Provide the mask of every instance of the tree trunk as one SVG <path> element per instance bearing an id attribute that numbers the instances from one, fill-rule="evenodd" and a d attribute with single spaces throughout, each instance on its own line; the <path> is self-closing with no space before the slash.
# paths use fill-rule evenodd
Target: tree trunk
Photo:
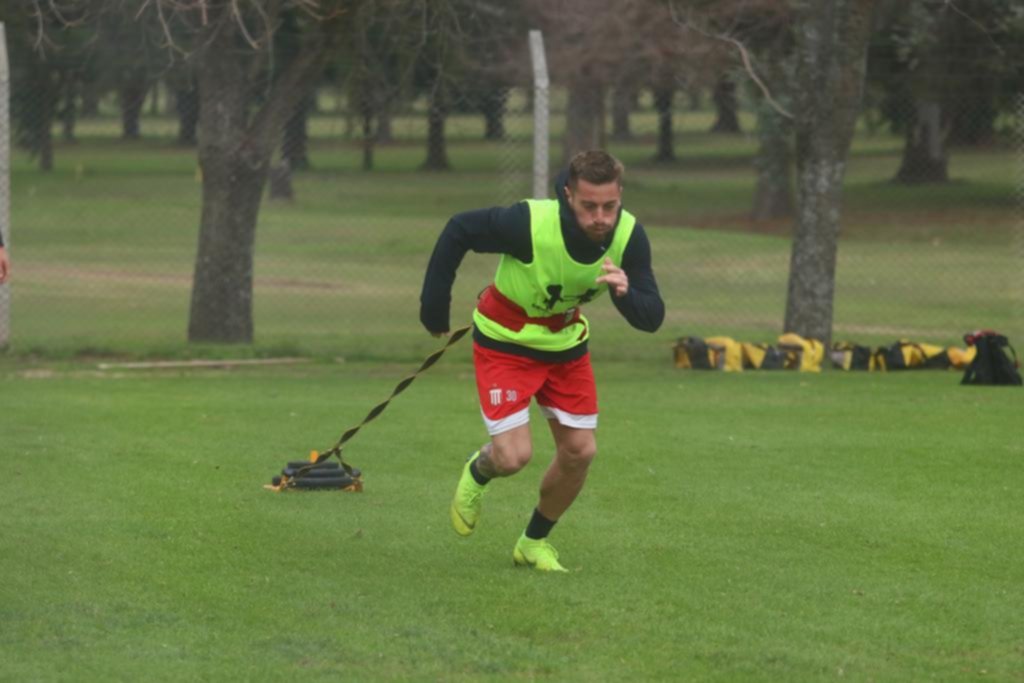
<path id="1" fill-rule="evenodd" d="M 22 88 L 15 87 L 11 93 L 12 100 L 11 114 L 14 118 L 15 125 L 12 132 L 15 136 L 16 143 L 38 159 L 39 169 L 45 173 L 53 169 L 53 147 L 52 132 L 60 91 L 60 73 L 35 50 L 26 50 L 24 66 L 26 73 L 25 81 L 28 87 Z M 3 120 L 0 125 L 6 129 L 8 122 Z"/>
<path id="2" fill-rule="evenodd" d="M 614 91 L 612 95 L 612 140 L 625 141 L 632 139 L 630 124 L 630 115 L 635 106 L 636 90 L 631 84 L 620 84 Z"/>
<path id="3" fill-rule="evenodd" d="M 450 166 L 447 156 L 445 132 L 445 125 L 447 114 L 447 105 L 443 87 L 439 83 L 431 93 L 428 114 L 427 156 L 422 166 L 422 170 L 437 171 L 449 170 Z"/>
<path id="4" fill-rule="evenodd" d="M 294 194 L 291 169 L 287 159 L 282 159 L 279 164 L 270 166 L 268 177 L 269 200 L 281 200 L 290 201 L 294 199 Z"/>
<path id="5" fill-rule="evenodd" d="M 378 99 L 371 93 L 367 92 L 358 98 L 357 109 L 362 123 L 361 127 L 362 133 L 361 143 L 362 149 L 362 168 L 365 172 L 373 170 L 375 146 L 377 142 L 377 135 L 373 128 L 374 121 L 378 114 Z"/>
<path id="6" fill-rule="evenodd" d="M 285 125 L 282 141 L 282 157 L 288 161 L 291 170 L 305 170 L 311 168 L 308 156 L 308 119 L 315 102 L 315 93 L 311 93 L 299 99 L 292 114 Z"/>
<path id="7" fill-rule="evenodd" d="M 255 231 L 261 196 L 269 165 L 270 145 L 250 135 L 248 114 L 250 89 L 243 60 L 231 53 L 232 42 L 229 37 L 219 37 L 217 45 L 210 45 L 208 56 L 199 72 L 200 116 L 199 160 L 202 171 L 202 211 L 191 303 L 188 339 L 193 342 L 250 343 L 253 336 L 252 295 Z"/>
<path id="8" fill-rule="evenodd" d="M 99 85 L 96 79 L 94 78 L 82 82 L 80 118 L 93 118 L 99 116 L 99 103 L 101 96 Z"/>
<path id="9" fill-rule="evenodd" d="M 505 127 L 504 123 L 508 94 L 508 90 L 502 86 L 485 91 L 481 107 L 485 122 L 485 128 L 484 139 L 489 140 L 503 140 L 505 136 Z"/>
<path id="10" fill-rule="evenodd" d="M 702 106 L 701 97 L 701 89 L 697 86 L 689 86 L 686 91 L 689 104 L 689 110 L 693 112 L 697 112 L 701 110 Z"/>
<path id="11" fill-rule="evenodd" d="M 270 83 L 258 108 L 250 101 L 253 85 L 249 76 L 266 64 L 266 43 L 261 49 L 251 50 L 228 6 L 213 4 L 210 8 L 211 19 L 199 38 L 202 49 L 198 80 L 200 101 L 199 159 L 202 172 L 202 207 L 187 338 L 192 342 L 249 343 L 253 338 L 253 250 L 262 190 L 266 182 L 271 154 L 290 112 L 288 105 L 310 90 L 335 45 L 338 17 L 326 20 L 305 36 L 298 55 Z"/>
<path id="12" fill-rule="evenodd" d="M 373 110 L 367 106 L 362 113 L 362 168 L 365 172 L 373 170 L 374 164 L 374 154 L 375 136 L 372 128 L 373 118 Z"/>
<path id="13" fill-rule="evenodd" d="M 596 119 L 595 123 L 597 130 L 598 141 L 597 146 L 598 149 L 606 149 L 608 145 L 608 133 L 606 125 L 606 100 L 604 90 L 602 86 L 597 94 L 595 115 Z"/>
<path id="14" fill-rule="evenodd" d="M 75 142 L 75 131 L 77 111 L 76 110 L 76 98 L 78 87 L 78 78 L 72 75 L 68 77 L 64 85 L 64 100 L 61 108 L 62 138 L 66 143 L 71 143 Z"/>
<path id="15" fill-rule="evenodd" d="M 822 341 L 826 346 L 831 342 L 838 240 L 840 228 L 841 194 L 847 156 L 862 98 L 866 67 L 867 44 L 876 0 L 800 0 L 796 5 L 796 48 L 795 119 L 798 197 L 799 207 L 792 246 L 784 330 Z"/>
<path id="16" fill-rule="evenodd" d="M 912 123 L 906 131 L 902 160 L 895 181 L 906 184 L 929 183 L 942 183 L 948 181 L 948 157 L 946 145 L 949 130 L 943 123 L 943 114 L 941 106 L 934 102 L 918 101 L 915 106 L 915 115 Z"/>
<path id="17" fill-rule="evenodd" d="M 193 84 L 176 90 L 175 95 L 175 106 L 179 121 L 179 128 L 177 142 L 180 146 L 192 147 L 197 144 L 197 129 L 199 118 L 199 92 Z"/>
<path id="18" fill-rule="evenodd" d="M 148 86 L 144 69 L 140 68 L 130 70 L 126 81 L 122 85 L 120 91 L 120 101 L 122 116 L 122 138 L 128 140 L 136 140 L 141 138 L 140 120 L 146 97 Z"/>
<path id="19" fill-rule="evenodd" d="M 42 86 L 38 95 L 39 100 L 38 119 L 35 123 L 33 147 L 39 158 L 39 167 L 41 171 L 48 172 L 52 171 L 54 166 L 54 152 L 52 130 L 56 112 L 56 103 L 58 96 L 56 81 L 56 73 L 45 65 L 41 65 L 41 71 L 42 77 L 36 82 Z"/>
<path id="20" fill-rule="evenodd" d="M 570 84 L 566 114 L 566 130 L 563 140 L 563 160 L 566 164 L 576 153 L 600 147 L 601 130 L 598 124 L 598 114 L 601 110 L 602 88 L 592 81 L 580 79 Z"/>
<path id="21" fill-rule="evenodd" d="M 657 148 L 654 160 L 658 162 L 675 162 L 672 112 L 674 88 L 670 86 L 659 86 L 654 89 L 654 103 L 658 116 L 658 135 Z"/>
<path id="22" fill-rule="evenodd" d="M 377 127 L 376 134 L 376 143 L 386 144 L 394 141 L 392 122 L 393 118 L 391 100 L 381 102 L 376 114 Z"/>
<path id="23" fill-rule="evenodd" d="M 714 133 L 737 134 L 741 132 L 738 116 L 738 104 L 735 91 L 737 86 L 727 77 L 721 77 L 715 87 L 713 94 L 713 100 L 716 111 L 716 119 L 710 131 Z"/>
<path id="24" fill-rule="evenodd" d="M 757 173 L 757 184 L 752 214 L 752 219 L 759 222 L 785 218 L 793 215 L 793 207 L 791 175 L 791 144 L 792 126 L 790 120 L 771 107 L 767 102 L 761 101 L 758 110 L 758 126 L 757 131 L 760 144 L 754 163 Z"/>
<path id="25" fill-rule="evenodd" d="M 992 144 L 996 137 L 995 122 L 1000 114 L 996 103 L 997 87 L 991 77 L 980 77 L 972 81 L 970 92 L 950 103 L 951 107 L 949 144 L 954 145 L 984 146 Z"/>

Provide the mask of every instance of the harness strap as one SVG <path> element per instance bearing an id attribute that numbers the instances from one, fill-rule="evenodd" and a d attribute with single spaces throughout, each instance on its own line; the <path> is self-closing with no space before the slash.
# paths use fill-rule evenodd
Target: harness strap
<path id="1" fill-rule="evenodd" d="M 334 447 L 319 456 L 317 462 L 321 462 L 334 453 L 340 458 L 342 446 L 358 432 L 360 428 L 374 419 L 383 412 L 392 399 L 404 391 L 416 378 L 420 374 L 428 369 L 438 361 L 448 348 L 457 343 L 472 327 L 466 326 L 453 332 L 444 346 L 436 351 L 426 358 L 418 369 L 411 375 L 400 381 L 387 399 L 370 410 L 360 424 L 347 430 L 340 438 Z"/>
<path id="2" fill-rule="evenodd" d="M 564 313 L 541 317 L 530 317 L 524 309 L 499 291 L 495 285 L 491 284 L 480 295 L 477 305 L 477 310 L 491 320 L 510 330 L 517 332 L 521 331 L 526 324 L 540 325 L 548 328 L 551 332 L 556 333 L 580 320 L 580 307 L 573 307 Z"/>

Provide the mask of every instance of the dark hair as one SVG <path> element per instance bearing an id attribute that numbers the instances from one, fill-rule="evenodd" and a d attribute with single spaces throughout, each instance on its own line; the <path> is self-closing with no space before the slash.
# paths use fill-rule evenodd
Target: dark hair
<path id="1" fill-rule="evenodd" d="M 576 154 L 569 163 L 568 185 L 575 190 L 578 180 L 582 179 L 592 184 L 599 185 L 616 182 L 621 186 L 624 173 L 624 165 L 613 156 L 602 150 L 588 150 Z"/>

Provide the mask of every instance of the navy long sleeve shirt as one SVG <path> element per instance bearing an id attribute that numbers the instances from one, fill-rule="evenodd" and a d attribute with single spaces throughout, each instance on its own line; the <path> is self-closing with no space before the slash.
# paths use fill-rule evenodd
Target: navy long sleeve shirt
<path id="1" fill-rule="evenodd" d="M 436 244 L 427 268 L 421 295 L 420 319 L 425 328 L 432 333 L 449 332 L 451 292 L 458 268 L 467 252 L 507 254 L 528 264 L 533 260 L 529 207 L 525 201 L 510 206 L 473 210 L 455 215 L 448 222 Z M 630 281 L 627 293 L 620 298 L 609 292 L 610 298 L 621 315 L 636 329 L 653 333 L 659 328 L 664 318 L 664 306 L 652 268 L 650 244 L 642 225 L 637 222 L 625 247 L 621 266 Z M 593 242 L 578 225 L 575 216 L 564 195 L 567 174 L 563 172 L 556 181 L 556 192 L 559 200 L 562 234 L 567 251 L 573 259 L 582 263 L 593 263 L 602 259 L 614 236 L 614 231 L 601 243 Z M 474 337 L 478 343 L 491 348 L 545 360 L 563 361 L 579 357 L 586 353 L 586 342 L 566 352 L 544 352 L 489 339 L 475 329 Z"/>

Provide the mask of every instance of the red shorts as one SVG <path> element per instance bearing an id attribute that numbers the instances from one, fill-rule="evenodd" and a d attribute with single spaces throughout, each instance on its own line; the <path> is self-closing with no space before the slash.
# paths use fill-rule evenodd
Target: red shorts
<path id="1" fill-rule="evenodd" d="M 595 429 L 597 425 L 597 394 L 589 353 L 578 359 L 562 363 L 545 362 L 489 349 L 474 343 L 474 365 L 481 409 L 489 434 L 493 436 L 529 422 L 528 410 L 531 398 L 535 396 L 542 412 L 547 419 L 555 419 L 564 426 L 583 429 Z"/>

